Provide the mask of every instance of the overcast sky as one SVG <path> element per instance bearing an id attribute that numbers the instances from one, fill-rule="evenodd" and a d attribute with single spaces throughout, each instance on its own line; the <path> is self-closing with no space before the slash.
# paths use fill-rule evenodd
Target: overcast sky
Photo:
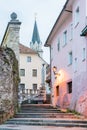
<path id="1" fill-rule="evenodd" d="M 14 12 L 17 14 L 19 20 L 22 22 L 20 32 L 20 43 L 21 43 L 29 47 L 29 44 L 32 38 L 32 34 L 35 20 L 35 13 L 37 13 L 37 19 L 36 17 L 37 23 L 37 24 L 39 32 L 40 38 L 44 46 L 44 44 L 55 22 L 66 0 L 0 0 L 0 44 L 1 42 L 7 26 L 7 24 L 10 20 L 10 15 L 13 11 Z M 43 48 L 44 50 L 44 58 L 48 63 L 49 61 L 49 49 L 47 48 Z"/>

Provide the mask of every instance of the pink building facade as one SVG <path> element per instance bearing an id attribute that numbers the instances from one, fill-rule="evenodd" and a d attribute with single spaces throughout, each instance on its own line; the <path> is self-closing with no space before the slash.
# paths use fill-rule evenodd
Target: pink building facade
<path id="1" fill-rule="evenodd" d="M 62 108 L 70 108 L 68 109 L 74 110 L 82 114 L 87 116 L 87 0 L 67 0 L 62 10 L 53 27 L 46 41 L 45 46 L 50 46 L 51 58 L 50 60 L 51 64 L 51 98 L 53 106 L 58 106 Z M 52 70 L 55 69 L 55 71 Z"/>

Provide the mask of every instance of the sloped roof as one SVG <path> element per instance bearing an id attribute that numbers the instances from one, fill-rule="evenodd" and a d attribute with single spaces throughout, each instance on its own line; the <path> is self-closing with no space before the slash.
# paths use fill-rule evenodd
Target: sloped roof
<path id="1" fill-rule="evenodd" d="M 43 58 L 39 56 L 37 52 L 30 48 L 25 46 L 26 45 L 20 44 L 19 45 L 19 52 L 23 54 L 37 54 L 40 59 L 44 61 L 42 62 L 46 62 L 44 63 L 48 64 Z"/>
<path id="2" fill-rule="evenodd" d="M 65 5 L 64 5 L 62 10 L 59 15 L 55 23 L 48 36 L 44 45 L 44 46 L 48 47 L 46 46 L 50 46 L 50 39 L 53 33 L 53 32 L 55 29 L 60 19 L 63 15 L 64 12 L 68 12 L 72 13 L 71 9 L 70 12 L 68 9 L 67 11 L 67 6 L 70 1 L 74 1 L 72 0 L 66 0 Z"/>
<path id="3" fill-rule="evenodd" d="M 39 45 L 40 41 L 41 43 L 40 38 L 37 26 L 36 20 L 35 19 L 34 29 L 33 30 L 32 41 L 33 45 L 36 41 Z"/>
<path id="4" fill-rule="evenodd" d="M 38 54 L 38 53 L 30 48 L 25 46 L 26 45 L 20 44 L 19 45 L 19 52 L 25 54 Z"/>

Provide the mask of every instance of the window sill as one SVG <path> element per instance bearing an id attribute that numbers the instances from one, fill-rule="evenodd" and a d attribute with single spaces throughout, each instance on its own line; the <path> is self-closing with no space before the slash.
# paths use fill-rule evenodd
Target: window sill
<path id="1" fill-rule="evenodd" d="M 68 44 L 66 43 L 62 46 L 64 47 Z"/>
<path id="2" fill-rule="evenodd" d="M 68 66 L 71 66 L 72 64 L 73 63 L 69 63 Z"/>
<path id="3" fill-rule="evenodd" d="M 81 61 L 84 62 L 86 59 L 85 58 Z"/>
<path id="4" fill-rule="evenodd" d="M 74 39 L 72 38 L 69 40 L 72 41 Z"/>
<path id="5" fill-rule="evenodd" d="M 75 29 L 79 24 L 79 23 L 78 21 L 75 25 Z"/>

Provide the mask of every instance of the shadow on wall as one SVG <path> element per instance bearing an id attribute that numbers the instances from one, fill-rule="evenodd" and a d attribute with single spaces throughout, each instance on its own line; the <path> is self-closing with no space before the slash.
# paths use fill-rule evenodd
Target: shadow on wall
<path id="1" fill-rule="evenodd" d="M 71 94 L 64 93 L 66 94 L 62 95 L 64 96 L 58 97 L 57 104 L 57 106 L 63 108 L 69 108 L 70 104 L 71 96 Z"/>

